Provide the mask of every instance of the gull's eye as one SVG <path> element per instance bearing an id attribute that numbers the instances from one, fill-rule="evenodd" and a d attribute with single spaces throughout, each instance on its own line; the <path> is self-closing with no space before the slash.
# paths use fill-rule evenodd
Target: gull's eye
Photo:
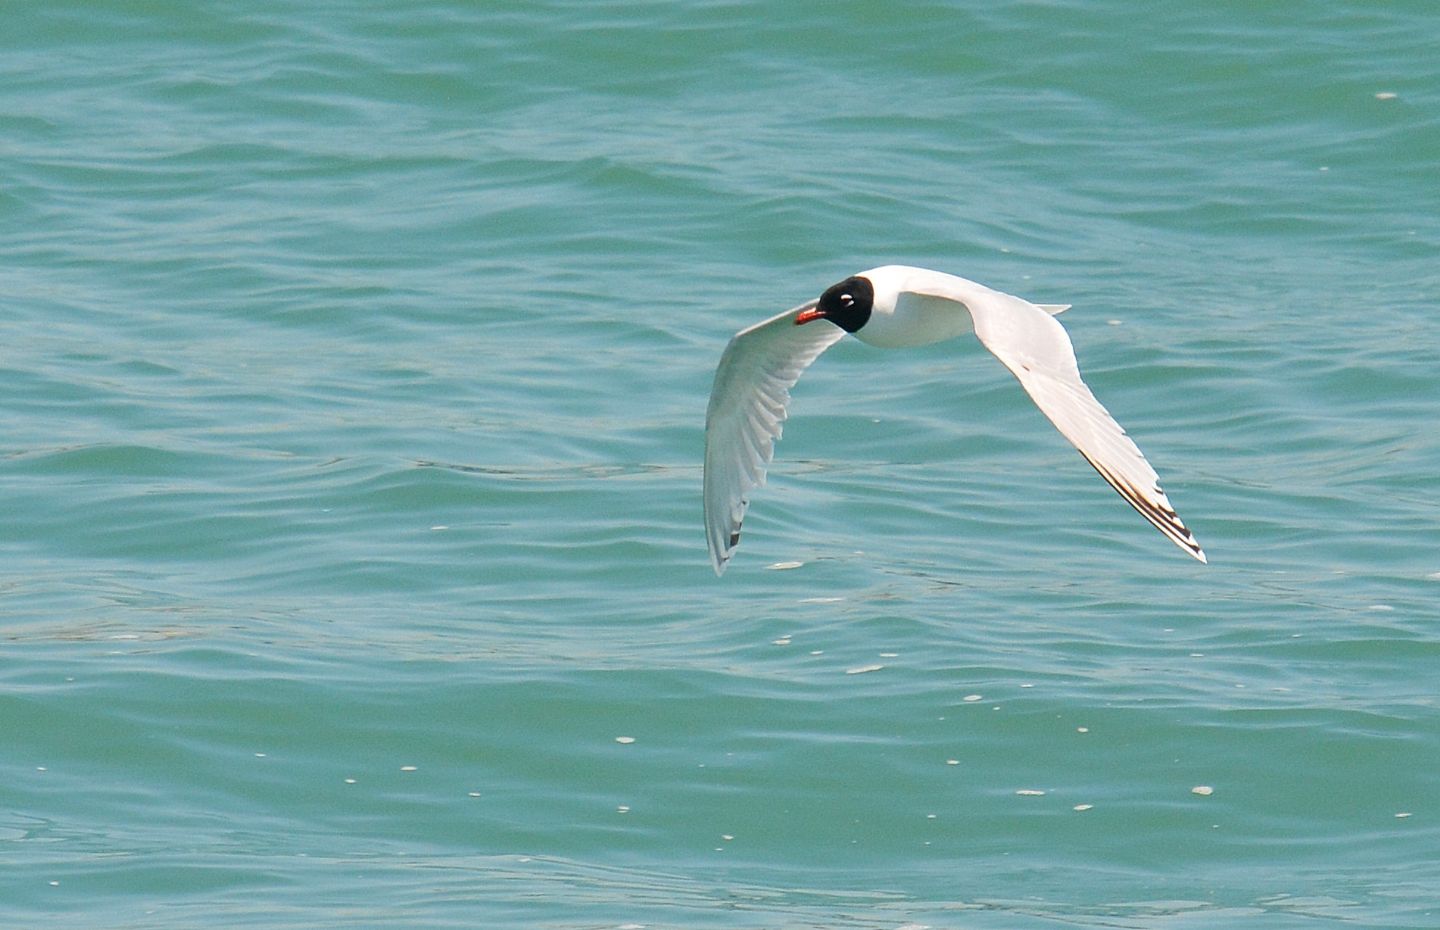
<path id="1" fill-rule="evenodd" d="M 849 308 L 854 305 L 854 299 L 852 295 L 848 293 L 840 294 L 839 300 L 843 307 Z"/>

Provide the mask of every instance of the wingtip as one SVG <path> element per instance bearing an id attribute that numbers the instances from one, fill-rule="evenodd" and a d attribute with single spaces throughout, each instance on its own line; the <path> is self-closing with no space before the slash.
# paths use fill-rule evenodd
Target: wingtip
<path id="1" fill-rule="evenodd" d="M 712 544 L 710 548 L 710 556 L 713 569 L 717 577 L 721 577 L 724 573 L 734 549 L 729 552 L 725 552 L 717 548 Z"/>
<path id="2" fill-rule="evenodd" d="M 722 576 L 738 544 L 740 535 L 739 524 L 732 532 L 729 539 L 729 546 L 721 549 L 712 537 L 710 541 L 710 553 L 713 567 L 717 576 Z"/>
<path id="3" fill-rule="evenodd" d="M 1122 479 L 1081 449 L 1081 455 L 1127 503 L 1172 542 L 1203 564 L 1208 564 L 1208 558 L 1190 530 L 1186 527 L 1170 504 L 1163 490 L 1156 484 L 1150 494 L 1141 493 L 1130 483 Z"/>

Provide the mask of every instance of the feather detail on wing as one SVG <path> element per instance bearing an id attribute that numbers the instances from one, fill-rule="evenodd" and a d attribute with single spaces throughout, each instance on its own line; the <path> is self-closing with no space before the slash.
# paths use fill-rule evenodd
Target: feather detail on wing
<path id="1" fill-rule="evenodd" d="M 1202 563 L 1208 560 L 1190 530 L 1183 524 L 1159 484 L 1158 476 L 1140 450 L 1082 381 L 1071 342 L 1063 327 L 1046 310 L 1006 294 L 993 291 L 966 301 L 978 338 L 1014 375 L 1041 411 L 1118 493 L 1165 536 Z"/>
<path id="2" fill-rule="evenodd" d="M 826 349 L 846 335 L 837 325 L 821 320 L 796 326 L 798 313 L 816 306 L 813 300 L 739 332 L 728 345 L 717 367 L 706 417 L 706 440 L 703 489 L 706 535 L 716 575 L 721 574 L 739 541 L 741 524 L 754 488 L 764 483 L 766 471 L 788 412 L 789 392 L 805 369 Z"/>

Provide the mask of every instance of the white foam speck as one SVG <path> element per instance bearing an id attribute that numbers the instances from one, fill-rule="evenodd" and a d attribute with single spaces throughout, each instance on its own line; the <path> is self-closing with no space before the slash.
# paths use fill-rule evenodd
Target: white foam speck
<path id="1" fill-rule="evenodd" d="M 792 642 L 790 638 L 786 637 L 787 638 L 780 638 L 772 641 L 772 645 L 783 646 L 791 645 Z"/>
<path id="2" fill-rule="evenodd" d="M 846 675 L 852 675 L 868 673 L 884 669 L 885 665 L 876 664 L 856 667 L 844 670 Z"/>
<path id="3" fill-rule="evenodd" d="M 627 805 L 618 805 L 616 811 L 622 814 L 630 812 L 631 808 Z"/>
<path id="4" fill-rule="evenodd" d="M 343 780 L 345 784 L 350 785 L 356 784 L 356 779 L 352 777 L 348 777 Z"/>
<path id="5" fill-rule="evenodd" d="M 1019 789 L 1014 793 L 1018 796 L 1025 796 L 1029 797 L 1034 796 L 1043 796 L 1047 793 L 1043 790 L 1037 789 Z"/>
<path id="6" fill-rule="evenodd" d="M 899 654 L 895 652 L 883 652 L 879 653 L 879 657 L 886 658 L 893 658 L 898 657 Z"/>
<path id="7" fill-rule="evenodd" d="M 1412 816 L 1412 812 L 1398 812 L 1394 815 L 1396 819 L 1404 819 L 1408 818 Z"/>
<path id="8" fill-rule="evenodd" d="M 635 742 L 635 738 L 631 736 L 615 736 L 615 742 L 628 745 Z"/>
<path id="9" fill-rule="evenodd" d="M 955 766 L 959 765 L 959 759 L 947 759 L 946 762 L 947 765 Z"/>
<path id="10" fill-rule="evenodd" d="M 962 701 L 970 703 L 977 702 L 983 700 L 983 695 L 979 694 L 971 694 L 963 697 Z"/>
<path id="11" fill-rule="evenodd" d="M 1383 101 L 1396 99 L 1398 97 L 1398 93 L 1385 91 L 1375 93 L 1375 99 Z"/>
<path id="12" fill-rule="evenodd" d="M 400 771 L 405 772 L 414 772 L 418 770 L 418 767 L 413 765 L 405 765 L 400 768 Z"/>
<path id="13" fill-rule="evenodd" d="M 1076 732 L 1081 734 L 1085 734 L 1090 732 L 1089 728 L 1084 726 L 1076 727 Z"/>
<path id="14" fill-rule="evenodd" d="M 771 570 L 792 570 L 802 567 L 805 563 L 801 561 L 784 561 L 776 562 L 766 567 Z"/>
<path id="15" fill-rule="evenodd" d="M 1191 793 L 1200 796 L 1208 796 L 1212 795 L 1214 791 L 1213 787 L 1204 785 L 1192 787 Z"/>
<path id="16" fill-rule="evenodd" d="M 434 525 L 429 528 L 433 531 L 441 531 L 450 529 L 448 525 Z"/>
<path id="17" fill-rule="evenodd" d="M 1078 804 L 1073 807 L 1074 811 L 1080 812 L 1087 811 L 1093 809 L 1093 804 Z"/>

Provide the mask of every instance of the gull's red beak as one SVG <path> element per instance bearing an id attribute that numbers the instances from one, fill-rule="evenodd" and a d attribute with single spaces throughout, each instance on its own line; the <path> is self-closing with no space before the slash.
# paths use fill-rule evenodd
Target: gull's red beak
<path id="1" fill-rule="evenodd" d="M 824 319 L 826 315 L 815 305 L 803 310 L 795 317 L 795 325 L 802 325 L 820 319 Z"/>

